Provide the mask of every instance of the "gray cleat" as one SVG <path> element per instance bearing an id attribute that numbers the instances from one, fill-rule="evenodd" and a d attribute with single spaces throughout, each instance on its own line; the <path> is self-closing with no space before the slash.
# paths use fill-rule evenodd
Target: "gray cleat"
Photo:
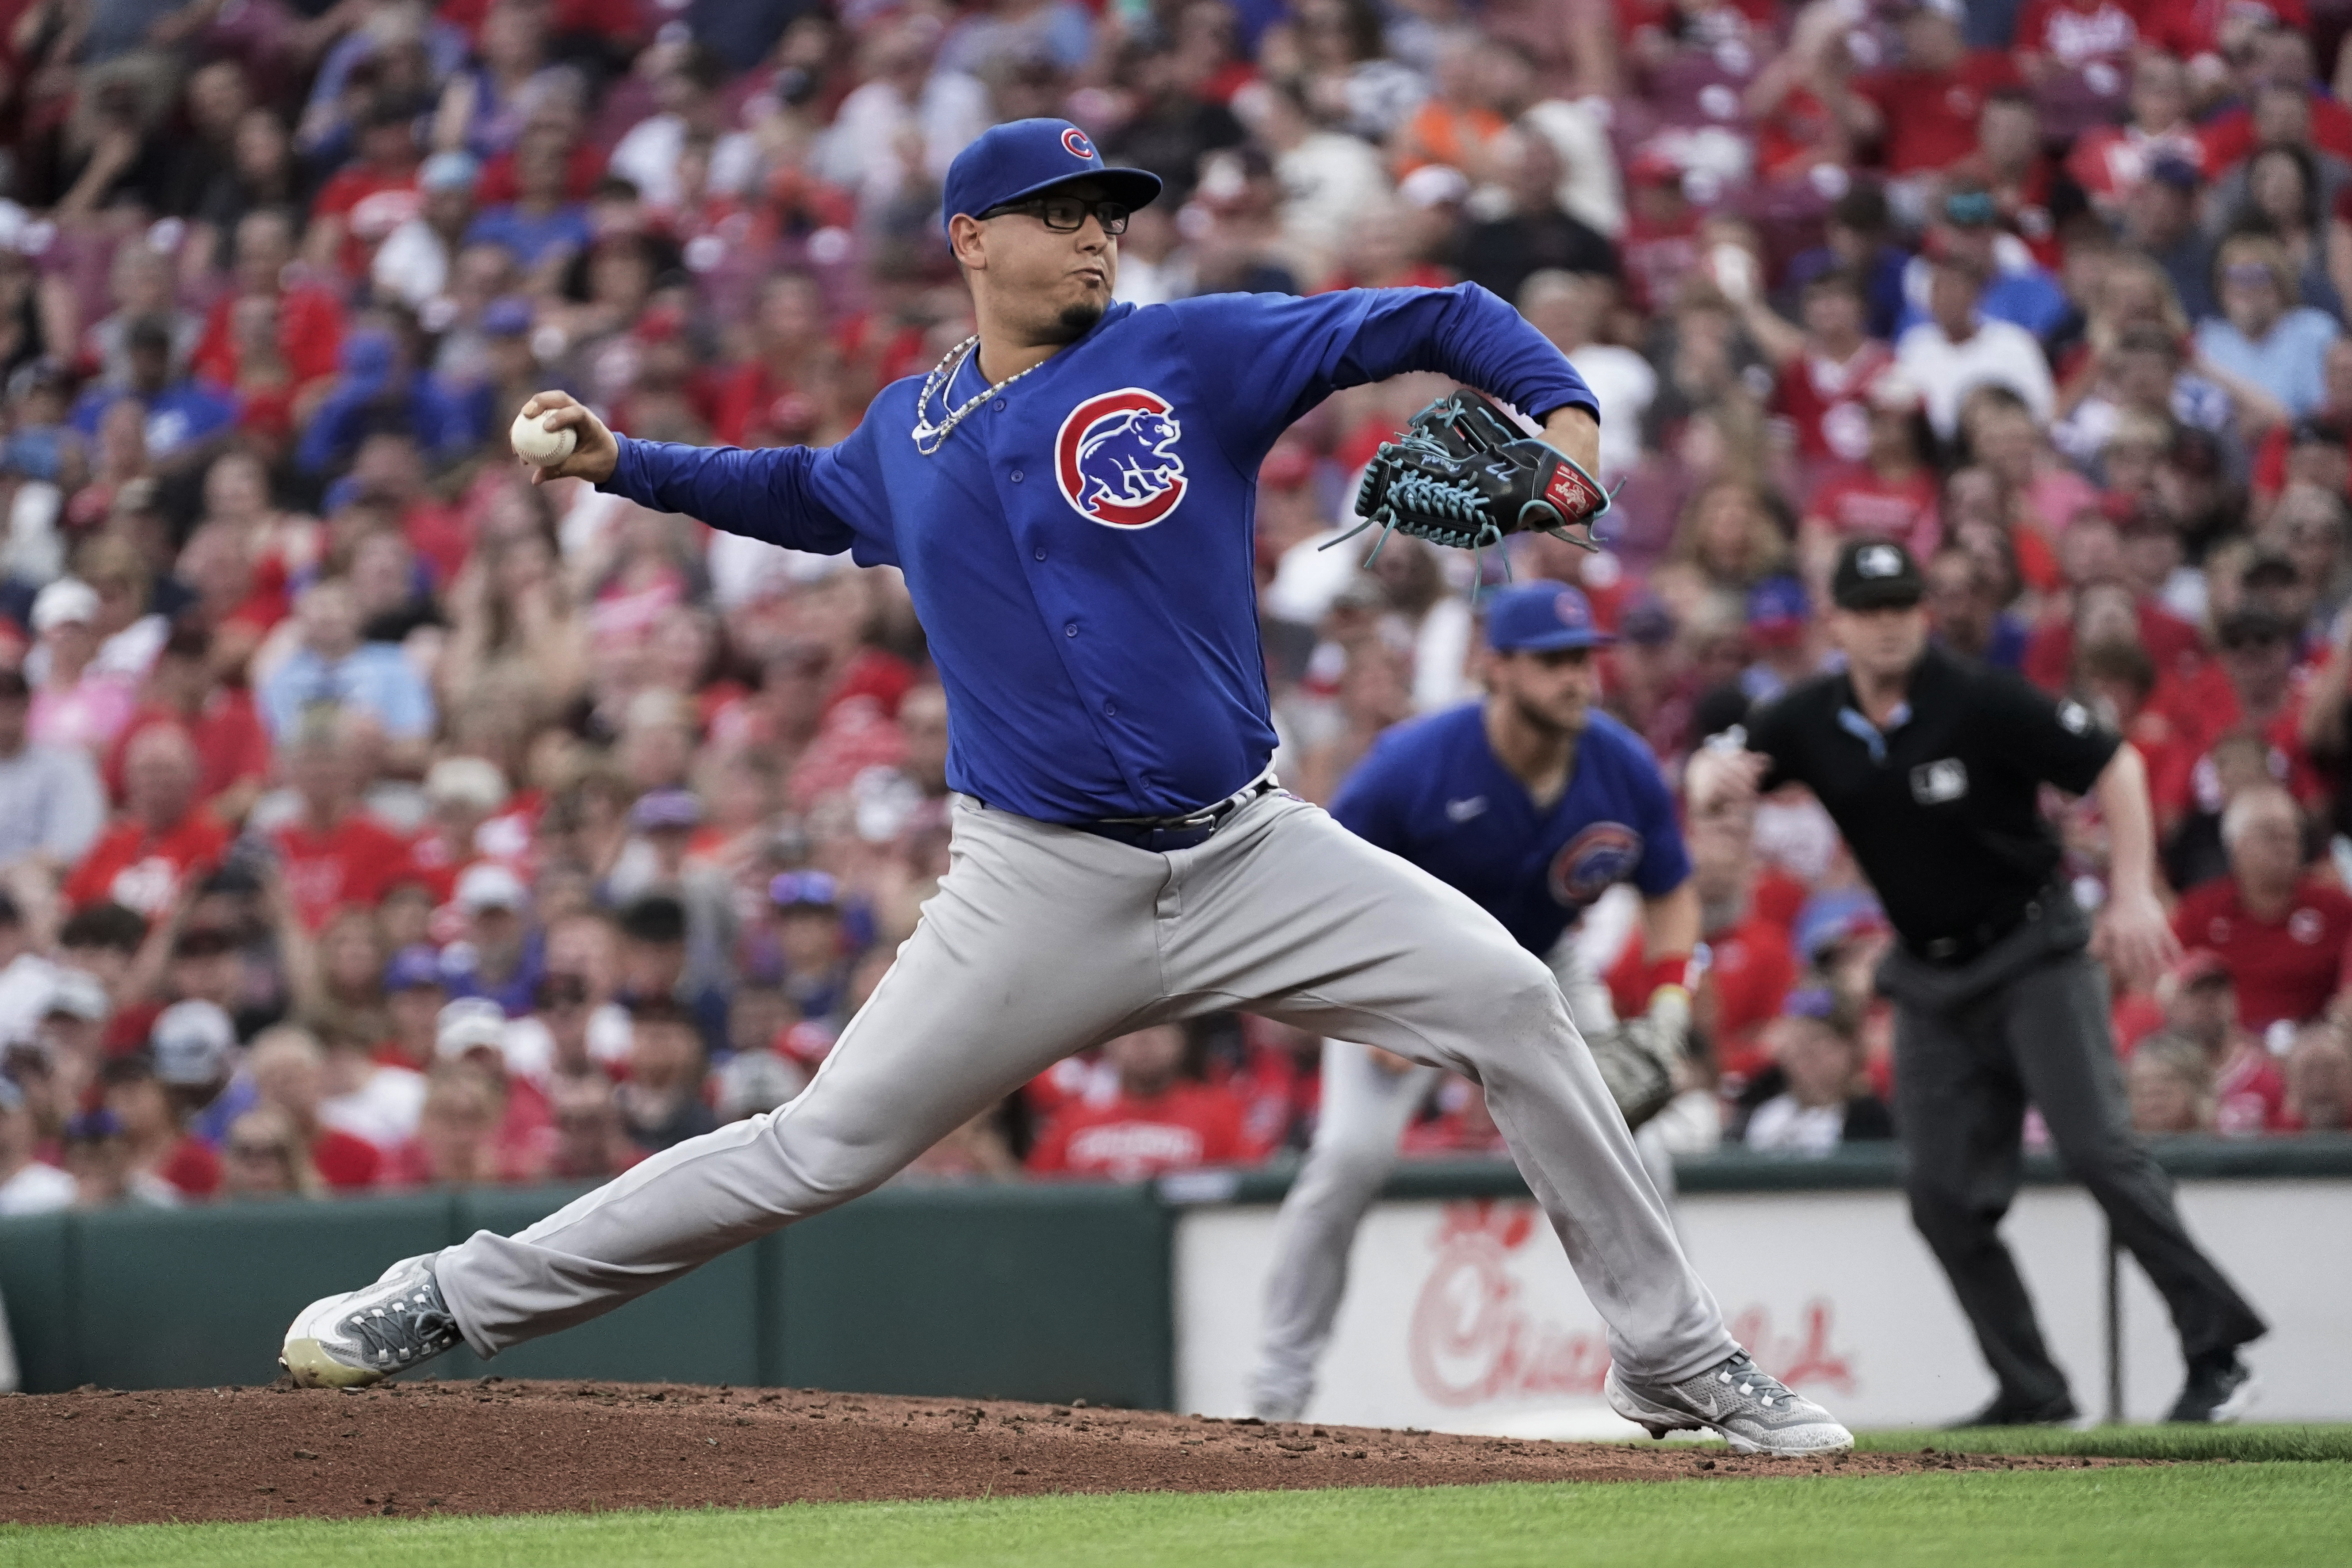
<path id="1" fill-rule="evenodd" d="M 394 1263 L 374 1285 L 315 1301 L 299 1314 L 288 1331 L 279 1361 L 297 1384 L 308 1387 L 355 1387 L 372 1384 L 426 1363 L 463 1342 L 425 1255 Z"/>
<path id="2" fill-rule="evenodd" d="M 1627 1378 L 1612 1364 L 1605 1380 L 1606 1399 L 1616 1414 L 1646 1428 L 1654 1438 L 1663 1438 L 1668 1431 L 1711 1429 L 1725 1437 L 1736 1453 L 1804 1456 L 1848 1450 L 1854 1445 L 1851 1433 L 1824 1409 L 1793 1392 L 1761 1370 L 1743 1350 L 1717 1365 L 1675 1383 L 1654 1383 Z"/>

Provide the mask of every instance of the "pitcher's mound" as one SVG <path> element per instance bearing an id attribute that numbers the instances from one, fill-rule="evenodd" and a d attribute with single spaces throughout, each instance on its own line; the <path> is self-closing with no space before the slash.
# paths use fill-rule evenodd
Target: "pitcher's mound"
<path id="1" fill-rule="evenodd" d="M 1151 1490 L 1210 1491 L 1565 1480 L 1622 1481 L 1823 1473 L 1883 1475 L 1923 1468 L 2073 1468 L 2096 1461 L 1944 1455 L 1850 1455 L 1818 1460 L 1738 1459 L 1718 1448 L 1532 1441 L 1306 1425 L 1265 1426 L 1146 1412 L 799 1391 L 488 1380 L 472 1384 L 414 1382 L 349 1394 L 277 1387 L 73 1394 L 0 1398 L 0 1521 L 48 1524 L 576 1510 Z"/>

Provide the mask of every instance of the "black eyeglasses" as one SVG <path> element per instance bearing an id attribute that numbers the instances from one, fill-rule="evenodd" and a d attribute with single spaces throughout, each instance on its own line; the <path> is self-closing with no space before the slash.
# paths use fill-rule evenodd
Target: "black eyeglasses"
<path id="1" fill-rule="evenodd" d="M 1123 204 L 1108 200 L 1089 200 L 1073 195 L 1047 195 L 998 205 L 982 214 L 982 220 L 1018 213 L 1038 217 L 1050 232 L 1077 233 L 1090 214 L 1098 221 L 1107 237 L 1124 234 L 1130 210 Z"/>

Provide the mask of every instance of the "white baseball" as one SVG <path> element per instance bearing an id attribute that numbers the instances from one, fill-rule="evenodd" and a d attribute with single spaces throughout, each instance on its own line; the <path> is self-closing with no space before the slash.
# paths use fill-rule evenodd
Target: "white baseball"
<path id="1" fill-rule="evenodd" d="M 512 449 L 525 460 L 542 468 L 561 463 L 575 450 L 578 439 L 575 431 L 568 426 L 551 431 L 544 423 L 549 415 L 534 419 L 520 412 L 509 429 Z"/>

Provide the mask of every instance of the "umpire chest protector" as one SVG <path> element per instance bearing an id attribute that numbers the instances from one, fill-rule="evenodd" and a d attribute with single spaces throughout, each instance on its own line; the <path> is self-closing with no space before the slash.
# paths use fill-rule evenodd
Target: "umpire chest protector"
<path id="1" fill-rule="evenodd" d="M 2015 924 L 2050 886 L 2062 857 L 2057 836 L 2041 813 L 2040 786 L 2045 783 L 2076 795 L 2090 790 L 2120 742 L 2076 701 L 2053 700 L 2011 672 L 1991 669 L 1930 646 L 1914 670 L 1906 700 L 1882 729 L 1864 718 L 1844 673 L 1811 680 L 1759 711 L 1748 723 L 1748 745 L 1770 758 L 1764 788 L 1792 781 L 1809 785 L 1835 821 L 1876 889 L 1897 932 L 1915 952 L 1966 954 Z"/>

